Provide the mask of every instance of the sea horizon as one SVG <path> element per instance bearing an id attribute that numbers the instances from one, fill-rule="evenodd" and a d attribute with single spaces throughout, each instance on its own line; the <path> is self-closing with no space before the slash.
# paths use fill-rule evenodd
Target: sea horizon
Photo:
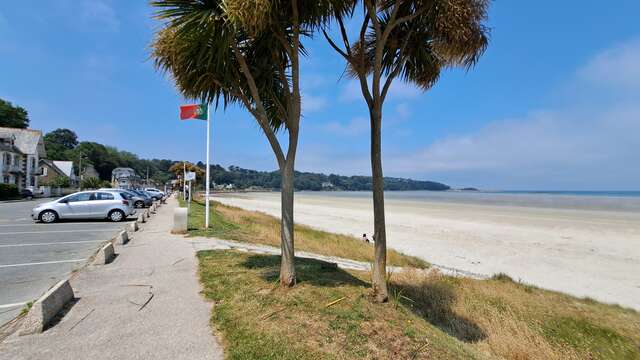
<path id="1" fill-rule="evenodd" d="M 463 203 L 475 205 L 520 206 L 556 209 L 585 210 L 635 212 L 640 212 L 640 191 L 601 191 L 535 190 L 531 191 L 519 190 L 483 190 L 471 191 L 453 190 L 441 191 L 419 190 L 409 190 L 407 191 L 385 191 L 385 198 L 392 201 L 437 201 L 455 203 Z M 313 196 L 340 197 L 350 197 L 359 198 L 371 196 L 371 191 L 302 191 L 298 193 Z"/>

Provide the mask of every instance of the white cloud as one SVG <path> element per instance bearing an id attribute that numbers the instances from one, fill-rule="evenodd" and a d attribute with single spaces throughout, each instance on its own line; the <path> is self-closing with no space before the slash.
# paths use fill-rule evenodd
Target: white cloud
<path id="1" fill-rule="evenodd" d="M 84 23 L 92 28 L 101 30 L 112 31 L 116 31 L 119 29 L 120 23 L 115 11 L 108 3 L 102 0 L 84 0 L 81 4 L 81 15 Z"/>
<path id="2" fill-rule="evenodd" d="M 308 112 L 312 112 L 321 110 L 325 108 L 328 102 L 326 98 L 321 96 L 303 95 L 302 98 L 302 108 L 303 114 Z"/>
<path id="3" fill-rule="evenodd" d="M 493 122 L 476 132 L 451 136 L 436 141 L 427 147 L 412 154 L 397 154 L 385 163 L 387 172 L 450 179 L 465 179 L 474 186 L 532 188 L 543 186 L 550 188 L 597 189 L 617 188 L 637 189 L 640 181 L 640 145 L 640 103 L 626 103 L 622 97 L 604 96 L 619 91 L 626 92 L 630 89 L 640 88 L 640 41 L 632 41 L 599 53 L 578 70 L 578 79 L 573 79 L 570 87 L 578 88 L 581 94 L 588 93 L 592 102 L 586 105 L 569 98 L 565 104 L 552 109 L 534 112 L 522 118 Z"/>
<path id="4" fill-rule="evenodd" d="M 323 129 L 327 132 L 331 133 L 335 135 L 344 136 L 355 136 L 360 135 L 367 132 L 369 128 L 369 122 L 366 118 L 362 117 L 356 117 L 345 123 L 334 121 L 329 122 L 324 125 Z"/>
<path id="5" fill-rule="evenodd" d="M 597 55 L 578 71 L 579 76 L 599 86 L 605 85 L 624 88 L 640 88 L 640 39 L 636 39 L 619 45 L 606 50 Z"/>

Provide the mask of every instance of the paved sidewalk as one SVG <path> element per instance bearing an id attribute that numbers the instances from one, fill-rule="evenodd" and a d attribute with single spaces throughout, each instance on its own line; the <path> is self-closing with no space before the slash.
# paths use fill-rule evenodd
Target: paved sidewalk
<path id="1" fill-rule="evenodd" d="M 0 359 L 223 359 L 223 352 L 209 325 L 211 306 L 200 294 L 201 289 L 197 277 L 197 261 L 194 248 L 184 237 L 170 234 L 173 210 L 178 203 L 172 198 L 145 224 L 141 224 L 141 231 L 134 233 L 130 243 L 116 248 L 117 258 L 109 265 L 87 267 L 71 280 L 77 301 L 58 324 L 38 335 L 22 336 L 14 334 L 0 344 Z"/>

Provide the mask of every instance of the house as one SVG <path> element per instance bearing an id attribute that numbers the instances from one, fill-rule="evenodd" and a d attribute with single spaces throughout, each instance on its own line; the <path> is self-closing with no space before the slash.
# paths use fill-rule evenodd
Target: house
<path id="1" fill-rule="evenodd" d="M 111 183 L 114 188 L 133 189 L 137 188 L 141 186 L 141 178 L 136 174 L 134 169 L 128 168 L 124 168 L 120 167 L 112 170 L 112 176 Z"/>
<path id="2" fill-rule="evenodd" d="M 19 189 L 29 188 L 35 190 L 38 186 L 38 178 L 41 173 L 38 165 L 40 158 L 44 158 L 46 154 L 44 144 L 42 132 L 38 130 L 10 128 L 0 127 L 0 182 L 10 184 L 16 184 Z"/>
<path id="3" fill-rule="evenodd" d="M 77 181 L 72 161 L 60 161 L 44 159 L 40 159 L 40 167 L 42 175 L 39 180 L 41 184 L 54 182 L 56 178 L 61 177 L 65 177 L 69 179 L 70 186 L 77 186 Z"/>
<path id="4" fill-rule="evenodd" d="M 86 164 L 83 169 L 82 174 L 83 178 L 89 178 L 91 177 L 100 178 L 99 174 L 95 168 L 92 164 Z"/>
<path id="5" fill-rule="evenodd" d="M 334 185 L 330 182 L 322 182 L 321 186 L 323 190 L 330 190 L 334 188 Z"/>

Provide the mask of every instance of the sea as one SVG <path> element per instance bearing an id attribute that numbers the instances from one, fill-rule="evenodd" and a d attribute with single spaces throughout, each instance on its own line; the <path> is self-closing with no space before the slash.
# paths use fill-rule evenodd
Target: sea
<path id="1" fill-rule="evenodd" d="M 385 199 L 392 201 L 406 201 L 431 202 L 436 201 L 477 205 L 520 206 L 543 208 L 606 211 L 640 212 L 640 191 L 521 191 L 469 191 L 451 190 L 449 191 L 385 191 Z M 301 193 L 311 196 L 350 197 L 362 198 L 371 196 L 371 191 L 351 191 L 317 192 L 305 191 Z"/>

